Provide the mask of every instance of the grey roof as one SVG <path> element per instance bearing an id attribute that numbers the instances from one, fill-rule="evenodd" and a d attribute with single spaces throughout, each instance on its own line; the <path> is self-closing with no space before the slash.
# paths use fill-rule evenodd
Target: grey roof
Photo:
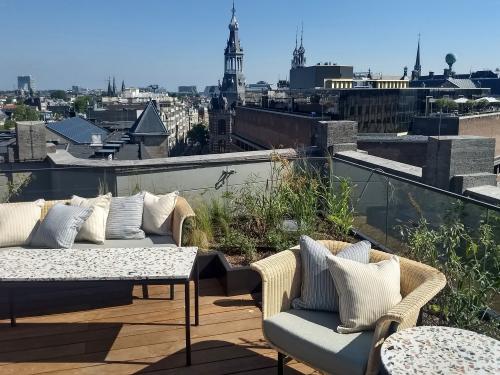
<path id="1" fill-rule="evenodd" d="M 75 144 L 92 144 L 92 135 L 99 134 L 103 140 L 108 136 L 108 131 L 97 126 L 79 117 L 73 117 L 61 121 L 47 124 L 48 129 Z"/>
<path id="2" fill-rule="evenodd" d="M 130 130 L 130 134 L 143 135 L 167 135 L 168 131 L 161 119 L 159 114 L 153 101 L 150 101 L 144 110 L 134 124 Z"/>
<path id="3" fill-rule="evenodd" d="M 462 79 L 452 78 L 448 78 L 448 81 L 454 85 L 458 88 L 476 88 L 476 86 L 472 80 L 470 79 Z"/>

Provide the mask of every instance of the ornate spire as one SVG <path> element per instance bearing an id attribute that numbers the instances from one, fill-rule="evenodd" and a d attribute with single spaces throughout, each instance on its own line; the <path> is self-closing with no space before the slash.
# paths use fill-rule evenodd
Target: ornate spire
<path id="1" fill-rule="evenodd" d="M 295 47 L 293 51 L 293 56 L 291 64 L 292 69 L 297 67 L 298 63 L 298 28 L 297 26 L 296 30 Z"/>
<path id="2" fill-rule="evenodd" d="M 121 90 L 122 94 L 125 90 L 125 84 L 123 79 L 122 81 Z"/>
<path id="3" fill-rule="evenodd" d="M 230 29 L 231 27 L 232 26 L 238 28 L 238 23 L 235 15 L 236 11 L 235 9 L 234 0 L 233 1 L 232 10 L 231 8 L 232 15 L 230 25 Z"/>
<path id="4" fill-rule="evenodd" d="M 116 85 L 115 78 L 113 75 L 113 81 L 112 90 L 113 96 L 116 96 Z"/>
<path id="5" fill-rule="evenodd" d="M 304 67 L 306 63 L 305 53 L 305 49 L 303 45 L 303 23 L 302 21 L 301 34 L 301 41 L 300 46 L 298 49 L 298 53 L 297 66 L 300 67 Z"/>

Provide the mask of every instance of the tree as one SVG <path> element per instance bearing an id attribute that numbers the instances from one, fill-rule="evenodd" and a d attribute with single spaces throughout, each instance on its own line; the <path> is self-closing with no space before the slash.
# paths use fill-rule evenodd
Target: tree
<path id="1" fill-rule="evenodd" d="M 452 100 L 450 99 L 445 98 L 441 98 L 436 100 L 434 104 L 437 110 L 439 111 L 448 113 L 458 109 L 458 104 Z"/>
<path id="2" fill-rule="evenodd" d="M 206 126 L 200 123 L 201 124 L 194 125 L 187 133 L 187 137 L 194 143 L 199 143 L 202 149 L 204 147 L 208 144 L 209 133 L 208 130 Z"/>
<path id="3" fill-rule="evenodd" d="M 468 102 L 463 103 L 463 111 L 467 113 L 472 111 L 474 104 L 475 103 L 471 100 L 466 101 Z"/>
<path id="4" fill-rule="evenodd" d="M 50 96 L 52 99 L 56 99 L 67 100 L 67 96 L 65 91 L 63 90 L 53 90 L 55 91 L 51 91 Z"/>
<path id="5" fill-rule="evenodd" d="M 475 110 L 479 111 L 479 112 L 484 110 L 488 107 L 489 103 L 486 99 L 482 99 L 475 102 L 474 105 Z"/>
<path id="6" fill-rule="evenodd" d="M 75 111 L 78 113 L 85 113 L 90 103 L 90 97 L 88 96 L 80 96 L 75 99 L 74 104 Z"/>
<path id="7" fill-rule="evenodd" d="M 24 104 L 18 104 L 20 105 L 16 105 L 13 115 L 14 120 L 19 121 L 36 121 L 40 119 L 40 116 L 38 112 L 34 109 Z"/>

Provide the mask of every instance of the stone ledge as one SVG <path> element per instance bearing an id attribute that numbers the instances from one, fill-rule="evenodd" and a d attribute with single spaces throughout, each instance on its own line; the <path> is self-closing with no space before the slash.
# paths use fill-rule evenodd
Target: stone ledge
<path id="1" fill-rule="evenodd" d="M 500 205 L 500 187 L 487 185 L 483 185 L 485 186 L 481 186 L 470 188 L 464 191 L 464 195 L 470 196 L 472 198 L 495 205 Z"/>
<path id="2" fill-rule="evenodd" d="M 353 151 L 346 151 L 337 153 L 334 155 L 340 159 L 341 159 L 357 163 L 375 169 L 381 169 L 388 173 L 413 180 L 420 181 L 422 177 L 422 168 L 374 156 L 364 153 Z"/>
<path id="3" fill-rule="evenodd" d="M 160 158 L 140 160 L 109 160 L 87 159 L 80 159 L 73 156 L 68 152 L 64 150 L 58 150 L 54 153 L 46 155 L 54 167 L 78 167 L 101 168 L 140 168 L 161 167 L 168 168 L 223 164 L 256 162 L 263 161 L 268 161 L 274 155 L 290 159 L 296 158 L 298 156 L 296 151 L 292 149 L 279 149 L 277 150 L 254 151 L 219 154 L 198 155 L 178 157 Z"/>

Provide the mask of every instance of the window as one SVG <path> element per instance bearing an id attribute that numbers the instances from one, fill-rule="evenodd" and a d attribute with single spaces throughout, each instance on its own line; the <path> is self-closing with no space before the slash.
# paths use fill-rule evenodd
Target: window
<path id="1" fill-rule="evenodd" d="M 217 132 L 219 135 L 223 135 L 226 134 L 226 121 L 223 119 L 221 119 L 218 121 Z"/>

